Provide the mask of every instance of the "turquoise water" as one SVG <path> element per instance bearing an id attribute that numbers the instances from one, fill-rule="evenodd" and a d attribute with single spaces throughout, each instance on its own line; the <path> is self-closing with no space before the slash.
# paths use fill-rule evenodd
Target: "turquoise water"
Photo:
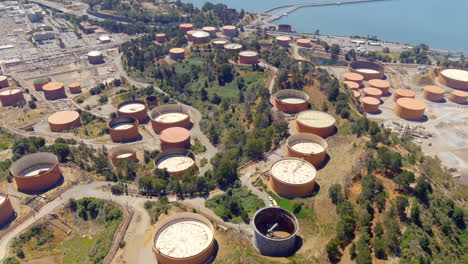
<path id="1" fill-rule="evenodd" d="M 432 48 L 468 52 L 468 0 L 389 0 L 380 2 L 318 7 L 305 7 L 297 10 L 287 16 L 273 22 L 293 25 L 297 32 L 314 32 L 318 29 L 321 34 L 345 36 L 356 35 L 364 36 L 375 35 L 380 39 L 408 44 L 418 44 L 423 43 L 427 44 Z M 336 1 L 336 0 L 216 0 L 209 0 L 214 3 L 223 3 L 231 7 L 248 11 L 257 12 L 263 11 L 271 7 L 288 4 Z M 182 0 L 200 7 L 207 0 Z"/>

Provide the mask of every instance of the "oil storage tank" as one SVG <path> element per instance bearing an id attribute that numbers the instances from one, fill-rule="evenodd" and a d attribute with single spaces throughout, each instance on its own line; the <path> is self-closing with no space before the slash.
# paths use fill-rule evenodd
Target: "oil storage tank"
<path id="1" fill-rule="evenodd" d="M 374 62 L 366 61 L 353 61 L 355 62 L 351 62 L 348 66 L 348 70 L 351 72 L 357 73 L 362 75 L 363 76 L 365 80 L 380 79 L 384 77 L 385 72 L 385 68 L 382 64 Z"/>
<path id="2" fill-rule="evenodd" d="M 415 98 L 416 94 L 415 92 L 409 89 L 396 89 L 394 92 L 393 99 L 396 103 L 398 99 L 403 98 Z"/>
<path id="3" fill-rule="evenodd" d="M 104 62 L 104 58 L 103 54 L 99 51 L 92 51 L 87 54 L 88 60 L 90 64 L 100 64 Z"/>
<path id="4" fill-rule="evenodd" d="M 42 91 L 43 86 L 49 82 L 50 80 L 47 78 L 38 78 L 33 81 L 33 85 L 36 91 Z"/>
<path id="5" fill-rule="evenodd" d="M 376 113 L 379 111 L 380 101 L 380 100 L 374 97 L 363 97 L 361 100 L 361 105 L 363 109 L 366 113 Z"/>
<path id="6" fill-rule="evenodd" d="M 0 226 L 2 226 L 8 223 L 14 214 L 15 213 L 9 197 L 7 194 L 0 193 Z"/>
<path id="7" fill-rule="evenodd" d="M 138 124 L 139 124 L 138 120 L 132 117 L 118 117 L 109 121 L 108 124 L 109 133 L 112 141 L 115 142 L 129 142 L 137 140 L 139 137 Z"/>
<path id="8" fill-rule="evenodd" d="M 360 86 L 361 86 L 364 80 L 364 76 L 358 73 L 348 72 L 346 74 L 345 72 L 342 76 L 343 81 L 348 82 L 352 82 L 356 83 Z"/>
<path id="9" fill-rule="evenodd" d="M 464 104 L 467 102 L 468 96 L 468 92 L 458 90 L 454 90 L 449 96 L 449 100 L 455 103 L 460 104 Z"/>
<path id="10" fill-rule="evenodd" d="M 176 149 L 174 148 L 185 149 L 183 148 L 189 149 L 190 147 L 190 137 L 191 139 L 190 131 L 185 128 L 181 127 L 173 127 L 165 129 L 160 133 L 161 149 L 163 151 L 170 149 Z"/>
<path id="11" fill-rule="evenodd" d="M 373 97 L 379 100 L 381 99 L 382 95 L 382 91 L 379 89 L 371 87 L 367 87 L 363 89 L 363 95 L 366 97 Z"/>
<path id="12" fill-rule="evenodd" d="M 75 94 L 81 93 L 82 92 L 80 83 L 70 83 L 68 86 L 70 93 Z"/>
<path id="13" fill-rule="evenodd" d="M 156 168 L 161 169 L 165 169 L 172 175 L 177 176 L 181 176 L 191 169 L 196 169 L 195 157 L 193 153 L 185 149 L 170 149 L 160 153 L 156 156 L 155 161 Z"/>
<path id="14" fill-rule="evenodd" d="M 237 43 L 229 43 L 224 45 L 224 50 L 227 52 L 239 52 L 242 48 L 243 46 L 241 44 Z"/>
<path id="15" fill-rule="evenodd" d="M 468 91 L 468 72 L 467 70 L 455 69 L 446 69 L 441 71 L 438 77 L 439 82 L 442 84 L 451 88 L 459 89 Z"/>
<path id="16" fill-rule="evenodd" d="M 229 41 L 228 40 L 220 38 L 216 39 L 215 38 L 212 42 L 212 44 L 216 47 L 225 47 L 223 46 L 229 43 Z"/>
<path id="17" fill-rule="evenodd" d="M 296 42 L 297 46 L 308 48 L 311 47 L 312 44 L 311 40 L 307 39 L 297 39 Z"/>
<path id="18" fill-rule="evenodd" d="M 368 86 L 371 87 L 381 90 L 383 96 L 387 95 L 389 92 L 390 87 L 390 83 L 386 80 L 377 79 L 373 79 L 368 81 Z"/>
<path id="19" fill-rule="evenodd" d="M 79 127 L 81 126 L 80 114 L 76 111 L 59 111 L 49 116 L 48 119 L 49 127 L 51 132 L 61 132 Z"/>
<path id="20" fill-rule="evenodd" d="M 185 49 L 181 48 L 171 48 L 169 51 L 169 57 L 173 60 L 183 60 L 185 57 Z"/>
<path id="21" fill-rule="evenodd" d="M 3 75 L 0 75 L 0 89 L 3 88 L 9 87 L 8 77 Z"/>
<path id="22" fill-rule="evenodd" d="M 212 26 L 206 26 L 202 28 L 203 31 L 209 33 L 210 36 L 212 37 L 216 37 L 216 34 L 217 28 Z"/>
<path id="23" fill-rule="evenodd" d="M 210 39 L 210 35 L 208 32 L 202 31 L 194 31 L 196 32 L 192 33 L 192 38 L 193 44 L 204 44 L 208 43 Z"/>
<path id="24" fill-rule="evenodd" d="M 8 89 L 4 89 L 0 90 L 0 100 L 2 104 L 3 107 L 10 106 L 11 106 L 20 101 L 21 101 L 25 100 L 23 94 L 22 90 L 19 88 L 6 88 Z"/>
<path id="25" fill-rule="evenodd" d="M 159 43 L 163 43 L 167 41 L 167 35 L 164 33 L 159 33 L 155 35 L 156 42 Z"/>
<path id="26" fill-rule="evenodd" d="M 26 192 L 38 192 L 43 191 L 52 187 L 63 177 L 59 167 L 59 162 L 56 156 L 53 153 L 39 152 L 32 154 L 26 155 L 14 162 L 10 168 L 10 171 L 14 179 L 19 190 Z"/>
<path id="27" fill-rule="evenodd" d="M 289 158 L 284 158 L 274 163 L 271 168 L 270 173 L 270 186 L 278 195 L 289 198 L 308 196 L 313 192 L 315 184 L 316 170 L 314 166 L 305 160 L 293 157 L 287 157 Z"/>
<path id="28" fill-rule="evenodd" d="M 193 30 L 193 24 L 188 23 L 184 23 L 179 25 L 179 29 L 183 31 L 185 33 L 186 33 L 191 30 Z"/>
<path id="29" fill-rule="evenodd" d="M 327 142 L 322 138 L 316 135 L 312 134 L 303 133 L 299 133 L 291 136 L 286 140 L 287 147 L 286 152 L 286 156 L 291 157 L 301 158 L 309 162 L 314 166 L 321 166 L 324 162 L 326 158 L 326 154 L 328 146 Z"/>
<path id="30" fill-rule="evenodd" d="M 445 90 L 437 86 L 432 85 L 424 87 L 424 91 L 423 95 L 426 100 L 434 102 L 439 102 L 443 100 L 444 100 L 444 98 Z"/>
<path id="31" fill-rule="evenodd" d="M 278 91 L 274 95 L 274 103 L 276 108 L 281 111 L 288 113 L 295 113 L 303 111 L 308 108 L 308 102 L 310 98 L 305 92 L 299 90 L 291 89 L 286 89 Z"/>
<path id="32" fill-rule="evenodd" d="M 356 82 L 352 81 L 344 81 L 344 83 L 349 89 L 358 91 L 360 87 L 360 84 Z"/>
<path id="33" fill-rule="evenodd" d="M 233 37 L 237 36 L 238 32 L 237 31 L 237 27 L 236 27 L 232 25 L 225 25 L 227 26 L 223 26 L 222 31 L 224 35 L 229 37 Z"/>
<path id="34" fill-rule="evenodd" d="M 130 100 L 122 103 L 118 105 L 118 113 L 119 117 L 132 117 L 138 120 L 140 124 L 145 123 L 148 119 L 149 118 L 147 109 L 146 105 L 143 101 L 137 100 Z"/>
<path id="35" fill-rule="evenodd" d="M 258 63 L 258 53 L 254 51 L 243 51 L 239 52 L 239 63 L 242 64 L 253 64 Z"/>
<path id="36" fill-rule="evenodd" d="M 186 32 L 186 37 L 189 42 L 193 42 L 193 39 L 192 34 L 196 32 L 196 30 L 190 30 Z"/>
<path id="37" fill-rule="evenodd" d="M 65 98 L 67 97 L 65 91 L 64 84 L 60 82 L 49 82 L 42 87 L 42 90 L 46 99 L 49 100 L 56 100 L 60 99 Z"/>
<path id="38" fill-rule="evenodd" d="M 359 99 L 361 97 L 361 93 L 360 92 L 356 90 L 352 90 L 353 97 L 356 99 Z"/>
<path id="39" fill-rule="evenodd" d="M 422 119 L 424 115 L 426 104 L 422 102 L 412 98 L 401 98 L 399 99 L 398 99 L 394 109 L 395 114 L 401 118 L 408 120 L 410 120 L 417 121 Z"/>
<path id="40" fill-rule="evenodd" d="M 177 127 L 190 128 L 191 123 L 190 120 L 190 110 L 186 106 L 174 104 L 169 104 L 165 105 L 162 105 L 153 109 L 150 114 L 152 127 L 155 133 L 159 134 L 165 129 L 172 127 Z"/>
<path id="41" fill-rule="evenodd" d="M 125 145 L 121 145 L 123 146 L 114 147 L 109 153 L 111 161 L 113 165 L 117 165 L 119 162 L 123 162 L 126 161 L 131 162 L 138 163 L 139 161 L 137 157 L 137 152 L 135 148 L 131 146 Z"/>
<path id="42" fill-rule="evenodd" d="M 254 243 L 255 245 L 262 255 L 278 257 L 283 257 L 291 255 L 297 249 L 297 240 L 296 236 L 299 229 L 299 224 L 296 217 L 290 212 L 281 208 L 267 207 L 257 211 L 254 216 L 252 222 L 254 230 Z"/>
<path id="43" fill-rule="evenodd" d="M 160 221 L 156 225 L 156 232 L 153 245 L 153 251 L 159 264 L 205 264 L 214 254 L 215 247 L 214 228 L 210 221 L 199 214 L 185 212 L 172 215 Z"/>
<path id="44" fill-rule="evenodd" d="M 307 110 L 299 113 L 296 117 L 296 130 L 301 133 L 309 133 L 317 135 L 321 137 L 325 138 L 333 134 L 335 130 L 335 126 L 336 120 L 333 116 L 327 113 L 319 111 L 313 110 Z"/>
<path id="45" fill-rule="evenodd" d="M 291 42 L 291 38 L 287 36 L 278 36 L 277 38 L 276 36 L 276 41 L 278 44 L 279 45 L 283 47 L 288 47 L 290 42 Z"/>

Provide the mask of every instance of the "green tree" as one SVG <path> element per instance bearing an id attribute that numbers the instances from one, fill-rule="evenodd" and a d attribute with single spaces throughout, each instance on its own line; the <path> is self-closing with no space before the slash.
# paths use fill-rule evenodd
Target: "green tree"
<path id="1" fill-rule="evenodd" d="M 332 239 L 327 243 L 326 248 L 328 259 L 333 263 L 338 263 L 340 260 L 342 256 L 342 254 L 339 248 L 340 246 L 340 241 L 336 239 Z"/>
<path id="2" fill-rule="evenodd" d="M 415 177 L 413 173 L 405 170 L 396 177 L 394 179 L 395 183 L 397 183 L 403 191 L 408 192 L 410 189 L 410 185 L 415 182 Z"/>
<path id="3" fill-rule="evenodd" d="M 335 205 L 339 204 L 342 200 L 343 202 L 342 188 L 340 184 L 333 184 L 329 189 L 329 196 L 332 201 Z"/>
<path id="4" fill-rule="evenodd" d="M 63 143 L 58 143 L 53 145 L 53 151 L 55 155 L 57 155 L 60 161 L 61 162 L 67 161 L 66 160 L 70 153 L 70 149 L 68 145 Z"/>
<path id="5" fill-rule="evenodd" d="M 406 217 L 406 208 L 407 208 L 409 204 L 408 202 L 408 198 L 403 196 L 397 196 L 395 202 L 396 210 L 398 215 L 401 219 L 405 219 Z"/>
<path id="6" fill-rule="evenodd" d="M 465 222 L 464 211 L 460 208 L 455 208 L 454 212 L 453 213 L 452 218 L 456 226 L 461 229 L 465 229 Z"/>

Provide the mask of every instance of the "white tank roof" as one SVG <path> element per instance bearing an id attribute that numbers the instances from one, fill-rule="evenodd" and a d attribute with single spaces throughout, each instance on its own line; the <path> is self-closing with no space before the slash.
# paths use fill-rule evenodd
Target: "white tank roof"
<path id="1" fill-rule="evenodd" d="M 329 127 L 335 124 L 336 120 L 334 117 L 327 113 L 313 110 L 308 110 L 306 111 L 300 112 L 297 116 L 297 120 L 306 125 L 311 127 L 324 128 Z"/>
<path id="2" fill-rule="evenodd" d="M 54 164 L 37 164 L 39 165 L 35 165 L 25 170 L 20 173 L 20 176 L 26 177 L 30 177 L 38 175 L 42 172 L 47 171 L 54 166 L 52 165 Z"/>
<path id="3" fill-rule="evenodd" d="M 17 88 L 13 88 L 15 89 L 10 89 L 1 91 L 0 94 L 0 95 L 4 96 L 9 95 L 16 94 L 22 91 L 20 90 L 22 89 Z"/>
<path id="4" fill-rule="evenodd" d="M 316 169 L 311 165 L 303 160 L 297 159 L 286 158 L 275 163 L 271 170 L 272 175 L 276 178 L 284 182 L 291 184 L 305 184 L 315 179 L 316 173 Z"/>
<path id="5" fill-rule="evenodd" d="M 0 195 L 0 204 L 1 204 L 6 200 L 6 196 L 5 196 L 1 194 Z"/>
<path id="6" fill-rule="evenodd" d="M 123 123 L 119 123 L 112 126 L 113 129 L 116 130 L 125 130 L 130 128 L 133 127 L 133 123 L 127 122 L 129 123 L 125 122 L 121 122 Z"/>
<path id="7" fill-rule="evenodd" d="M 166 156 L 157 161 L 157 167 L 160 169 L 167 169 L 168 172 L 176 172 L 183 171 L 189 168 L 194 165 L 194 161 L 193 159 L 182 154 L 173 154 Z"/>
<path id="8" fill-rule="evenodd" d="M 207 32 L 203 31 L 197 31 L 193 33 L 192 32 L 192 37 L 197 38 L 206 38 L 210 36 L 211 35 Z"/>
<path id="9" fill-rule="evenodd" d="M 281 102 L 289 104 L 300 104 L 306 102 L 304 99 L 297 97 L 283 97 L 279 100 L 281 100 Z"/>
<path id="10" fill-rule="evenodd" d="M 258 53 L 254 51 L 243 51 L 239 53 L 239 55 L 249 57 L 253 57 L 258 55 Z"/>
<path id="11" fill-rule="evenodd" d="M 228 49 L 241 49 L 242 47 L 242 45 L 237 43 L 229 43 L 224 46 L 224 47 Z"/>
<path id="12" fill-rule="evenodd" d="M 178 122 L 185 119 L 188 115 L 184 113 L 178 112 L 172 112 L 168 113 L 165 113 L 160 115 L 155 118 L 155 121 L 162 123 L 173 123 Z"/>
<path id="13" fill-rule="evenodd" d="M 377 70 L 364 68 L 359 68 L 355 70 L 361 73 L 373 73 L 371 74 L 375 73 L 379 73 Z"/>
<path id="14" fill-rule="evenodd" d="M 102 56 L 102 53 L 99 51 L 92 51 L 88 53 L 88 56 L 91 57 L 97 57 Z"/>
<path id="15" fill-rule="evenodd" d="M 0 81 L 3 81 L 7 79 L 7 76 L 1 75 L 0 76 Z"/>
<path id="16" fill-rule="evenodd" d="M 159 234 L 155 242 L 155 247 L 163 254 L 175 258 L 186 258 L 194 256 L 202 252 L 209 247 L 213 239 L 213 232 L 207 225 L 200 221 L 192 218 L 184 218 L 175 220 L 167 224 Z"/>
<path id="17" fill-rule="evenodd" d="M 447 69 L 440 72 L 444 75 L 449 78 L 456 80 L 468 82 L 468 71 L 456 69 Z"/>
<path id="18" fill-rule="evenodd" d="M 129 103 L 124 105 L 119 108 L 119 111 L 123 113 L 133 113 L 141 111 L 145 109 L 145 105 L 141 103 Z"/>
<path id="19" fill-rule="evenodd" d="M 126 153 L 122 153 L 117 155 L 116 158 L 122 159 L 127 158 L 133 155 L 133 154 L 132 152 L 128 152 Z"/>
<path id="20" fill-rule="evenodd" d="M 324 147 L 317 143 L 310 140 L 302 139 L 297 140 L 293 141 L 290 143 L 290 147 L 294 150 L 301 153 L 308 154 L 315 154 L 323 152 L 325 150 Z"/>

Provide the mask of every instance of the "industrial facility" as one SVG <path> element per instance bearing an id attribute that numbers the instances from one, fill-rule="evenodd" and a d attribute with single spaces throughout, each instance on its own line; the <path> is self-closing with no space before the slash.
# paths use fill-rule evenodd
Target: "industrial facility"
<path id="1" fill-rule="evenodd" d="M 163 43 L 167 41 L 167 35 L 164 33 L 159 33 L 155 35 L 156 42 L 159 43 Z"/>
<path id="2" fill-rule="evenodd" d="M 394 109 L 395 114 L 401 118 L 408 120 L 410 120 L 417 121 L 422 119 L 426 108 L 426 104 L 422 102 L 412 98 L 401 98 L 399 99 L 398 99 Z"/>
<path id="3" fill-rule="evenodd" d="M 279 45 L 283 47 L 288 47 L 290 42 L 291 42 L 291 38 L 287 36 L 280 36 L 276 37 L 276 40 Z"/>
<path id="4" fill-rule="evenodd" d="M 224 50 L 227 52 L 239 52 L 242 48 L 243 46 L 241 44 L 235 43 L 229 43 L 224 45 Z"/>
<path id="5" fill-rule="evenodd" d="M 444 85 L 451 88 L 464 90 L 468 90 L 468 71 L 464 70 L 456 69 L 446 69 L 441 71 L 438 77 L 439 82 Z"/>
<path id="6" fill-rule="evenodd" d="M 202 31 L 196 31 L 191 34 L 192 38 L 193 45 L 194 44 L 205 44 L 209 42 L 210 40 L 210 35 L 208 32 Z"/>
<path id="7" fill-rule="evenodd" d="M 382 96 L 382 91 L 379 89 L 371 87 L 367 87 L 362 90 L 363 96 L 368 97 L 372 97 L 377 99 L 380 100 Z"/>
<path id="8" fill-rule="evenodd" d="M 290 157 L 294 157 L 303 159 L 310 163 L 316 167 L 320 167 L 324 163 L 326 158 L 328 145 L 326 141 L 322 138 L 318 136 L 313 134 L 304 133 L 301 133 L 290 136 L 287 140 L 286 143 L 287 146 L 286 151 L 286 156 Z"/>
<path id="9" fill-rule="evenodd" d="M 40 78 L 33 81 L 33 83 L 34 87 L 36 91 L 42 91 L 43 86 L 49 82 L 50 80 L 47 78 Z"/>
<path id="10" fill-rule="evenodd" d="M 222 31 L 224 35 L 229 37 L 233 37 L 237 36 L 238 32 L 237 31 L 237 27 L 236 27 L 232 25 L 225 25 L 227 26 L 223 26 Z"/>
<path id="11" fill-rule="evenodd" d="M 181 105 L 173 104 L 168 104 L 166 105 L 162 105 L 153 109 L 150 114 L 152 127 L 155 133 L 159 134 L 164 130 L 171 127 L 181 127 L 189 129 L 191 124 L 190 119 L 190 110 L 186 107 Z"/>
<path id="12" fill-rule="evenodd" d="M 363 109 L 366 113 L 375 113 L 379 112 L 380 102 L 381 101 L 377 98 L 368 96 L 366 96 L 361 99 L 361 105 Z"/>
<path id="13" fill-rule="evenodd" d="M 453 90 L 449 96 L 449 100 L 455 103 L 460 104 L 466 104 L 468 97 L 468 92 L 466 92 L 458 90 Z"/>
<path id="14" fill-rule="evenodd" d="M 297 38 L 296 43 L 298 46 L 307 48 L 311 47 L 312 43 L 311 40 L 307 39 L 298 39 Z"/>
<path id="15" fill-rule="evenodd" d="M 60 99 L 65 98 L 67 97 L 65 91 L 64 84 L 60 82 L 49 82 L 42 87 L 42 90 L 46 99 L 49 100 L 56 100 Z"/>
<path id="16" fill-rule="evenodd" d="M 353 61 L 355 62 L 351 62 L 348 66 L 348 70 L 351 72 L 361 74 L 364 78 L 364 80 L 381 79 L 384 77 L 385 71 L 385 67 L 381 64 L 375 62 L 365 61 Z"/>
<path id="17" fill-rule="evenodd" d="M 156 156 L 155 160 L 155 164 L 158 169 L 166 169 L 171 175 L 180 176 L 184 174 L 191 169 L 196 167 L 195 161 L 195 157 L 193 153 L 185 149 L 171 149 L 162 152 Z"/>
<path id="18" fill-rule="evenodd" d="M 258 53 L 254 51 L 242 51 L 240 52 L 239 53 L 239 57 L 238 59 L 240 64 L 253 64 L 258 63 Z"/>
<path id="19" fill-rule="evenodd" d="M 384 96 L 388 94 L 389 93 L 390 85 L 389 81 L 385 80 L 377 79 L 372 79 L 368 81 L 368 86 L 371 87 L 378 89 L 382 92 L 382 96 Z"/>
<path id="20" fill-rule="evenodd" d="M 22 90 L 19 88 L 6 88 L 8 89 L 4 89 L 0 90 L 0 101 L 3 107 L 15 105 L 18 102 L 23 101 L 25 100 L 23 94 Z"/>
<path id="21" fill-rule="evenodd" d="M 336 120 L 333 116 L 327 113 L 314 110 L 307 110 L 299 113 L 296 117 L 296 131 L 303 133 L 309 133 L 317 135 L 324 138 L 330 136 L 334 133 Z"/>
<path id="22" fill-rule="evenodd" d="M 103 54 L 99 51 L 92 51 L 87 54 L 89 63 L 92 64 L 100 64 L 104 62 L 104 58 Z"/>
<path id="23" fill-rule="evenodd" d="M 156 233 L 154 238 L 153 251 L 159 264 L 202 264 L 207 263 L 209 259 L 213 257 L 215 248 L 214 228 L 210 221 L 204 217 L 194 213 L 185 212 L 172 215 L 157 223 L 156 228 Z"/>
<path id="24" fill-rule="evenodd" d="M 187 23 L 183 23 L 185 24 L 180 24 L 179 27 L 179 29 L 183 31 L 185 33 L 186 33 L 191 30 L 193 30 L 193 24 Z"/>
<path id="25" fill-rule="evenodd" d="M 80 83 L 70 83 L 68 86 L 69 90 L 71 94 L 78 94 L 82 92 Z"/>
<path id="26" fill-rule="evenodd" d="M 393 97 L 393 101 L 397 102 L 398 99 L 403 98 L 415 98 L 416 94 L 415 92 L 409 89 L 396 89 L 394 92 Z"/>
<path id="27" fill-rule="evenodd" d="M 147 122 L 148 118 L 149 118 L 147 109 L 146 105 L 143 101 L 137 100 L 130 100 L 122 103 L 118 105 L 118 113 L 119 117 L 132 117 L 136 119 L 137 119 L 140 124 Z"/>
<path id="28" fill-rule="evenodd" d="M 73 129 L 81 126 L 80 114 L 76 111 L 71 111 L 65 110 L 67 111 L 63 111 L 57 112 L 49 116 L 48 119 L 49 127 L 51 132 L 62 132 L 64 131 Z"/>
<path id="29" fill-rule="evenodd" d="M 10 171 L 14 179 L 19 190 L 25 192 L 38 192 L 46 190 L 57 184 L 62 177 L 62 174 L 59 167 L 59 162 L 56 156 L 53 153 L 39 152 L 32 154 L 26 155 L 14 162 L 10 168 Z"/>
<path id="30" fill-rule="evenodd" d="M 356 91 L 360 88 L 360 84 L 356 82 L 352 81 L 344 81 L 344 84 L 348 86 L 348 88 L 352 90 L 356 90 Z"/>
<path id="31" fill-rule="evenodd" d="M 137 157 L 137 151 L 133 147 L 125 145 L 120 146 L 112 148 L 109 153 L 110 159 L 113 165 L 115 165 L 119 163 L 119 162 L 123 162 L 125 161 L 138 163 L 139 161 Z"/>
<path id="32" fill-rule="evenodd" d="M 254 243 L 255 245 L 262 255 L 278 257 L 282 257 L 289 256 L 294 253 L 297 248 L 297 240 L 296 236 L 299 229 L 299 224 L 297 218 L 290 212 L 282 208 L 270 207 L 269 207 L 258 210 L 255 214 L 252 221 L 254 230 Z"/>
<path id="33" fill-rule="evenodd" d="M 169 51 L 169 57 L 173 60 L 183 60 L 185 57 L 185 49 L 181 48 L 171 48 Z"/>
<path id="34" fill-rule="evenodd" d="M 212 40 L 212 44 L 216 47 L 225 47 L 223 46 L 229 43 L 229 41 L 228 40 L 220 38 Z"/>
<path id="35" fill-rule="evenodd" d="M 109 133 L 112 141 L 115 142 L 129 142 L 137 140 L 139 137 L 138 123 L 139 124 L 138 120 L 132 117 L 118 117 L 109 121 L 108 124 Z"/>
<path id="36" fill-rule="evenodd" d="M 170 149 L 189 149 L 190 147 L 190 137 L 191 139 L 190 131 L 185 128 L 181 127 L 171 127 L 166 129 L 165 129 L 160 133 L 161 149 L 163 151 Z"/>
<path id="37" fill-rule="evenodd" d="M 313 191 L 315 186 L 316 168 L 310 163 L 302 159 L 291 157 L 287 158 L 284 158 L 274 163 L 271 168 L 270 173 L 270 186 L 274 192 L 281 196 L 289 198 L 309 196 Z M 318 151 L 323 148 L 319 145 L 312 145 L 318 148 L 311 151 Z M 303 146 L 302 150 L 307 151 L 304 144 Z M 308 144 L 308 147 L 313 146 Z"/>
<path id="38" fill-rule="evenodd" d="M 344 73 L 342 76 L 343 81 L 348 82 L 353 82 L 358 84 L 360 88 L 364 80 L 364 76 L 362 74 L 351 72 L 346 72 L 348 73 Z"/>
<path id="39" fill-rule="evenodd" d="M 278 91 L 274 95 L 274 104 L 277 109 L 284 112 L 289 113 L 295 113 L 303 111 L 308 108 L 308 103 L 310 99 L 309 95 L 302 91 L 293 89 L 286 89 Z"/>
<path id="40" fill-rule="evenodd" d="M 445 90 L 437 86 L 431 85 L 429 86 L 424 87 L 424 91 L 423 95 L 426 100 L 434 102 L 439 102 L 444 100 L 444 98 Z"/>
<path id="41" fill-rule="evenodd" d="M 0 227 L 8 223 L 12 217 L 15 213 L 15 212 L 12 205 L 8 195 L 0 193 Z"/>

